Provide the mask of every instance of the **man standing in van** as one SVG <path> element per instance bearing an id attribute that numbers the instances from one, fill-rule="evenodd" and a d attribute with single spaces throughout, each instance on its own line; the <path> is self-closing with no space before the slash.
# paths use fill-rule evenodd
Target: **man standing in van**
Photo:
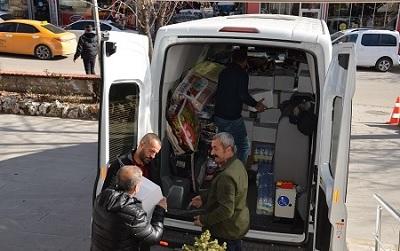
<path id="1" fill-rule="evenodd" d="M 236 158 L 235 153 L 236 149 L 233 137 L 229 133 L 223 132 L 214 136 L 211 145 L 211 153 L 219 167 L 216 175 L 212 181 L 211 185 L 207 193 L 197 196 L 192 199 L 191 205 L 197 208 L 204 206 L 205 210 L 205 215 L 195 216 L 194 224 L 210 231 L 213 238 L 217 238 L 220 243 L 227 242 L 227 251 L 241 251 L 242 242 L 241 240 L 248 231 L 250 222 L 249 210 L 247 206 L 248 177 L 244 166 L 242 162 Z"/>
<path id="2" fill-rule="evenodd" d="M 128 165 L 134 165 L 139 167 L 142 171 L 144 177 L 148 178 L 157 179 L 155 167 L 153 161 L 161 148 L 161 140 L 156 134 L 152 133 L 146 133 L 140 141 L 139 146 L 135 149 L 127 153 L 117 157 L 117 160 L 111 163 L 111 164 L 107 171 L 107 175 L 103 185 L 102 190 L 115 187 L 116 183 L 116 174 L 119 169 L 123 166 Z"/>
<path id="3" fill-rule="evenodd" d="M 247 66 L 247 50 L 243 49 L 238 50 L 234 50 L 232 54 L 232 63 L 221 72 L 219 76 L 216 96 L 214 120 L 219 132 L 229 132 L 234 138 L 237 149 L 237 156 L 245 165 L 249 154 L 250 147 L 246 129 L 243 119 L 241 115 L 243 103 L 256 108 L 257 111 L 261 112 L 267 109 L 263 103 L 263 99 L 257 102 L 249 93 L 248 90 L 249 77 L 246 70 Z"/>

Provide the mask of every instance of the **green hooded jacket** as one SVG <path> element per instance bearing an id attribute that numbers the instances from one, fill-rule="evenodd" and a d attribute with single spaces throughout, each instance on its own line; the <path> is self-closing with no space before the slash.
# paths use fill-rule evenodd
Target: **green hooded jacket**
<path id="1" fill-rule="evenodd" d="M 248 177 L 245 168 L 240 160 L 235 157 L 231 157 L 220 169 L 220 170 L 213 179 L 210 187 L 206 193 L 201 195 L 202 200 L 205 205 L 206 214 L 200 216 L 200 222 L 204 225 L 204 229 L 209 229 L 213 237 L 226 239 L 227 240 L 239 240 L 246 234 L 249 228 L 250 217 L 247 205 Z"/>

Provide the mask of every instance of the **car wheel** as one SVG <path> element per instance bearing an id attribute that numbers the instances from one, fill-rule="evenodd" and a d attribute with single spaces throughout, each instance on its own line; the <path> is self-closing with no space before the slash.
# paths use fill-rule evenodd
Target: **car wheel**
<path id="1" fill-rule="evenodd" d="M 49 47 L 45 45 L 38 45 L 35 49 L 35 56 L 40 59 L 44 60 L 52 58 L 52 53 Z"/>
<path id="2" fill-rule="evenodd" d="M 376 69 L 381 72 L 386 72 L 390 70 L 392 68 L 393 64 L 392 60 L 390 58 L 384 57 L 385 58 L 380 58 L 377 62 L 375 66 Z"/>

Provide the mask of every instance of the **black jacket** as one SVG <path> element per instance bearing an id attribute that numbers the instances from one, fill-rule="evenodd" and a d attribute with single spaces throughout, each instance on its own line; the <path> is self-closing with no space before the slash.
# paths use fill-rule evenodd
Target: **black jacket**
<path id="1" fill-rule="evenodd" d="M 97 35 L 91 32 L 87 32 L 80 36 L 77 47 L 76 52 L 74 56 L 74 60 L 76 60 L 80 56 L 87 59 L 91 58 L 95 58 L 97 55 L 98 50 Z"/>
<path id="2" fill-rule="evenodd" d="M 248 88 L 249 77 L 246 71 L 241 68 L 238 64 L 233 63 L 219 73 L 218 85 L 216 93 L 215 114 L 218 117 L 228 120 L 235 120 L 241 118 L 242 107 L 244 103 L 250 106 L 254 107 L 257 105 L 257 101 L 253 97 L 249 95 Z"/>
<path id="3" fill-rule="evenodd" d="M 140 201 L 133 197 L 129 197 L 127 193 L 111 189 L 106 189 L 96 198 L 93 211 L 92 234 L 91 251 L 139 251 L 141 245 L 151 245 L 157 243 L 161 239 L 163 232 L 163 223 L 165 211 L 162 207 L 156 206 L 153 213 L 150 224 Z"/>

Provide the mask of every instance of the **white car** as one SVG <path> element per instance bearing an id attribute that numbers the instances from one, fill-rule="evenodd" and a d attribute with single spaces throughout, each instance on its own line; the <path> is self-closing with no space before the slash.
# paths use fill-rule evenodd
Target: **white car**
<path id="1" fill-rule="evenodd" d="M 94 20 L 79 20 L 66 26 L 64 29 L 75 34 L 77 38 L 78 39 L 84 33 L 85 27 L 88 25 L 92 25 L 90 26 L 95 27 L 95 25 Z M 109 20 L 100 20 L 100 29 L 102 32 L 107 31 L 122 31 L 126 32 L 137 33 L 137 31 L 127 29 L 116 23 Z"/>
<path id="2" fill-rule="evenodd" d="M 6 21 L 7 20 L 14 19 L 14 18 L 9 12 L 1 11 L 0 12 L 0 22 Z"/>
<path id="3" fill-rule="evenodd" d="M 392 67 L 399 65 L 399 31 L 365 29 L 364 27 L 359 29 L 350 29 L 337 32 L 331 35 L 332 43 L 335 44 L 346 42 L 350 42 L 355 44 L 356 52 L 356 58 L 357 66 L 370 67 L 375 67 L 378 71 L 385 72 L 391 70 Z"/>

